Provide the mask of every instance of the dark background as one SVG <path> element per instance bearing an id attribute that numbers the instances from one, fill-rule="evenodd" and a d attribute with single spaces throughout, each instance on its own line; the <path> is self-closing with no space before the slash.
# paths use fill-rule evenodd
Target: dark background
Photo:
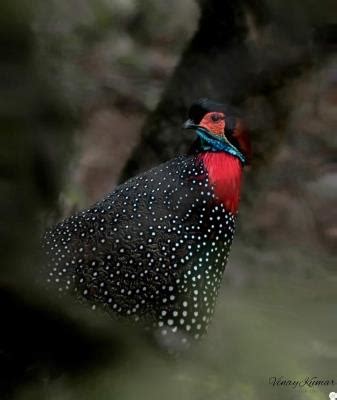
<path id="1" fill-rule="evenodd" d="M 336 254 L 337 229 L 336 216 L 337 175 L 336 138 L 337 75 L 335 1 L 219 1 L 105 0 L 47 1 L 21 1 L 3 2 L 0 15 L 1 81 L 0 111 L 1 193 L 0 350 L 0 398 L 65 400 L 70 399 L 134 399 L 138 398 L 193 399 L 326 399 L 336 386 L 295 389 L 271 386 L 268 382 L 270 376 L 300 379 L 310 376 L 336 380 L 337 347 Z M 40 267 L 39 238 L 46 226 L 95 201 L 114 188 L 119 181 L 183 152 L 192 141 L 191 133 L 180 129 L 190 103 L 202 95 L 240 107 L 251 131 L 255 155 L 251 168 L 246 172 L 239 224 L 213 322 L 205 340 L 179 359 L 168 357 L 139 332 L 121 327 L 99 312 L 93 313 L 69 299 L 60 300 L 52 293 L 46 293 L 38 279 Z"/>

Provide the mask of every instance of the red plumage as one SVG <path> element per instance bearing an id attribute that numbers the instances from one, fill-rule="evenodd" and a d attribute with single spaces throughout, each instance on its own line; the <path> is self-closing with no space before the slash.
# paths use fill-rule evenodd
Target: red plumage
<path id="1" fill-rule="evenodd" d="M 227 211 L 229 211 L 235 215 L 237 212 L 240 198 L 240 194 L 242 175 L 242 163 L 238 158 L 224 152 L 207 152 L 205 153 L 201 153 L 199 156 L 207 170 L 210 182 L 214 187 L 215 194 L 219 203 L 223 203 Z"/>

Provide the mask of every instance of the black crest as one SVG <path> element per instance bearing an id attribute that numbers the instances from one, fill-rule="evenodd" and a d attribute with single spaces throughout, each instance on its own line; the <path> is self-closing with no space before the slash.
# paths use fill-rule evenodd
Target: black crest
<path id="1" fill-rule="evenodd" d="M 225 133 L 231 134 L 231 132 L 235 129 L 236 121 L 239 116 L 239 111 L 225 104 L 219 102 L 213 101 L 207 98 L 201 98 L 193 103 L 188 112 L 188 116 L 195 124 L 199 124 L 202 119 L 204 115 L 210 112 L 220 112 L 224 114 L 226 119 L 226 126 Z"/>

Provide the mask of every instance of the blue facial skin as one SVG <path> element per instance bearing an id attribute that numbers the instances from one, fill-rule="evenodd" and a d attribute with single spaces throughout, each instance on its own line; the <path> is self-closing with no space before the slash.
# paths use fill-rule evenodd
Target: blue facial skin
<path id="1" fill-rule="evenodd" d="M 196 130 L 197 135 L 200 137 L 203 150 L 216 152 L 223 151 L 228 153 L 239 158 L 242 163 L 245 164 L 246 160 L 242 153 L 235 147 L 220 138 L 215 138 L 210 132 L 205 129 L 198 127 Z"/>

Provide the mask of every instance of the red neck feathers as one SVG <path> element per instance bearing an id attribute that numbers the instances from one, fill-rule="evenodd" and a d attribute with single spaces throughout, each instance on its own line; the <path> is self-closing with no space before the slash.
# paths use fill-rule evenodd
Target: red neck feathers
<path id="1" fill-rule="evenodd" d="M 202 153 L 199 156 L 207 170 L 210 183 L 214 188 L 214 192 L 218 201 L 224 204 L 224 208 L 234 214 L 237 212 L 240 198 L 240 194 L 242 173 L 242 168 L 241 161 L 236 157 L 224 152 L 208 152 Z"/>

